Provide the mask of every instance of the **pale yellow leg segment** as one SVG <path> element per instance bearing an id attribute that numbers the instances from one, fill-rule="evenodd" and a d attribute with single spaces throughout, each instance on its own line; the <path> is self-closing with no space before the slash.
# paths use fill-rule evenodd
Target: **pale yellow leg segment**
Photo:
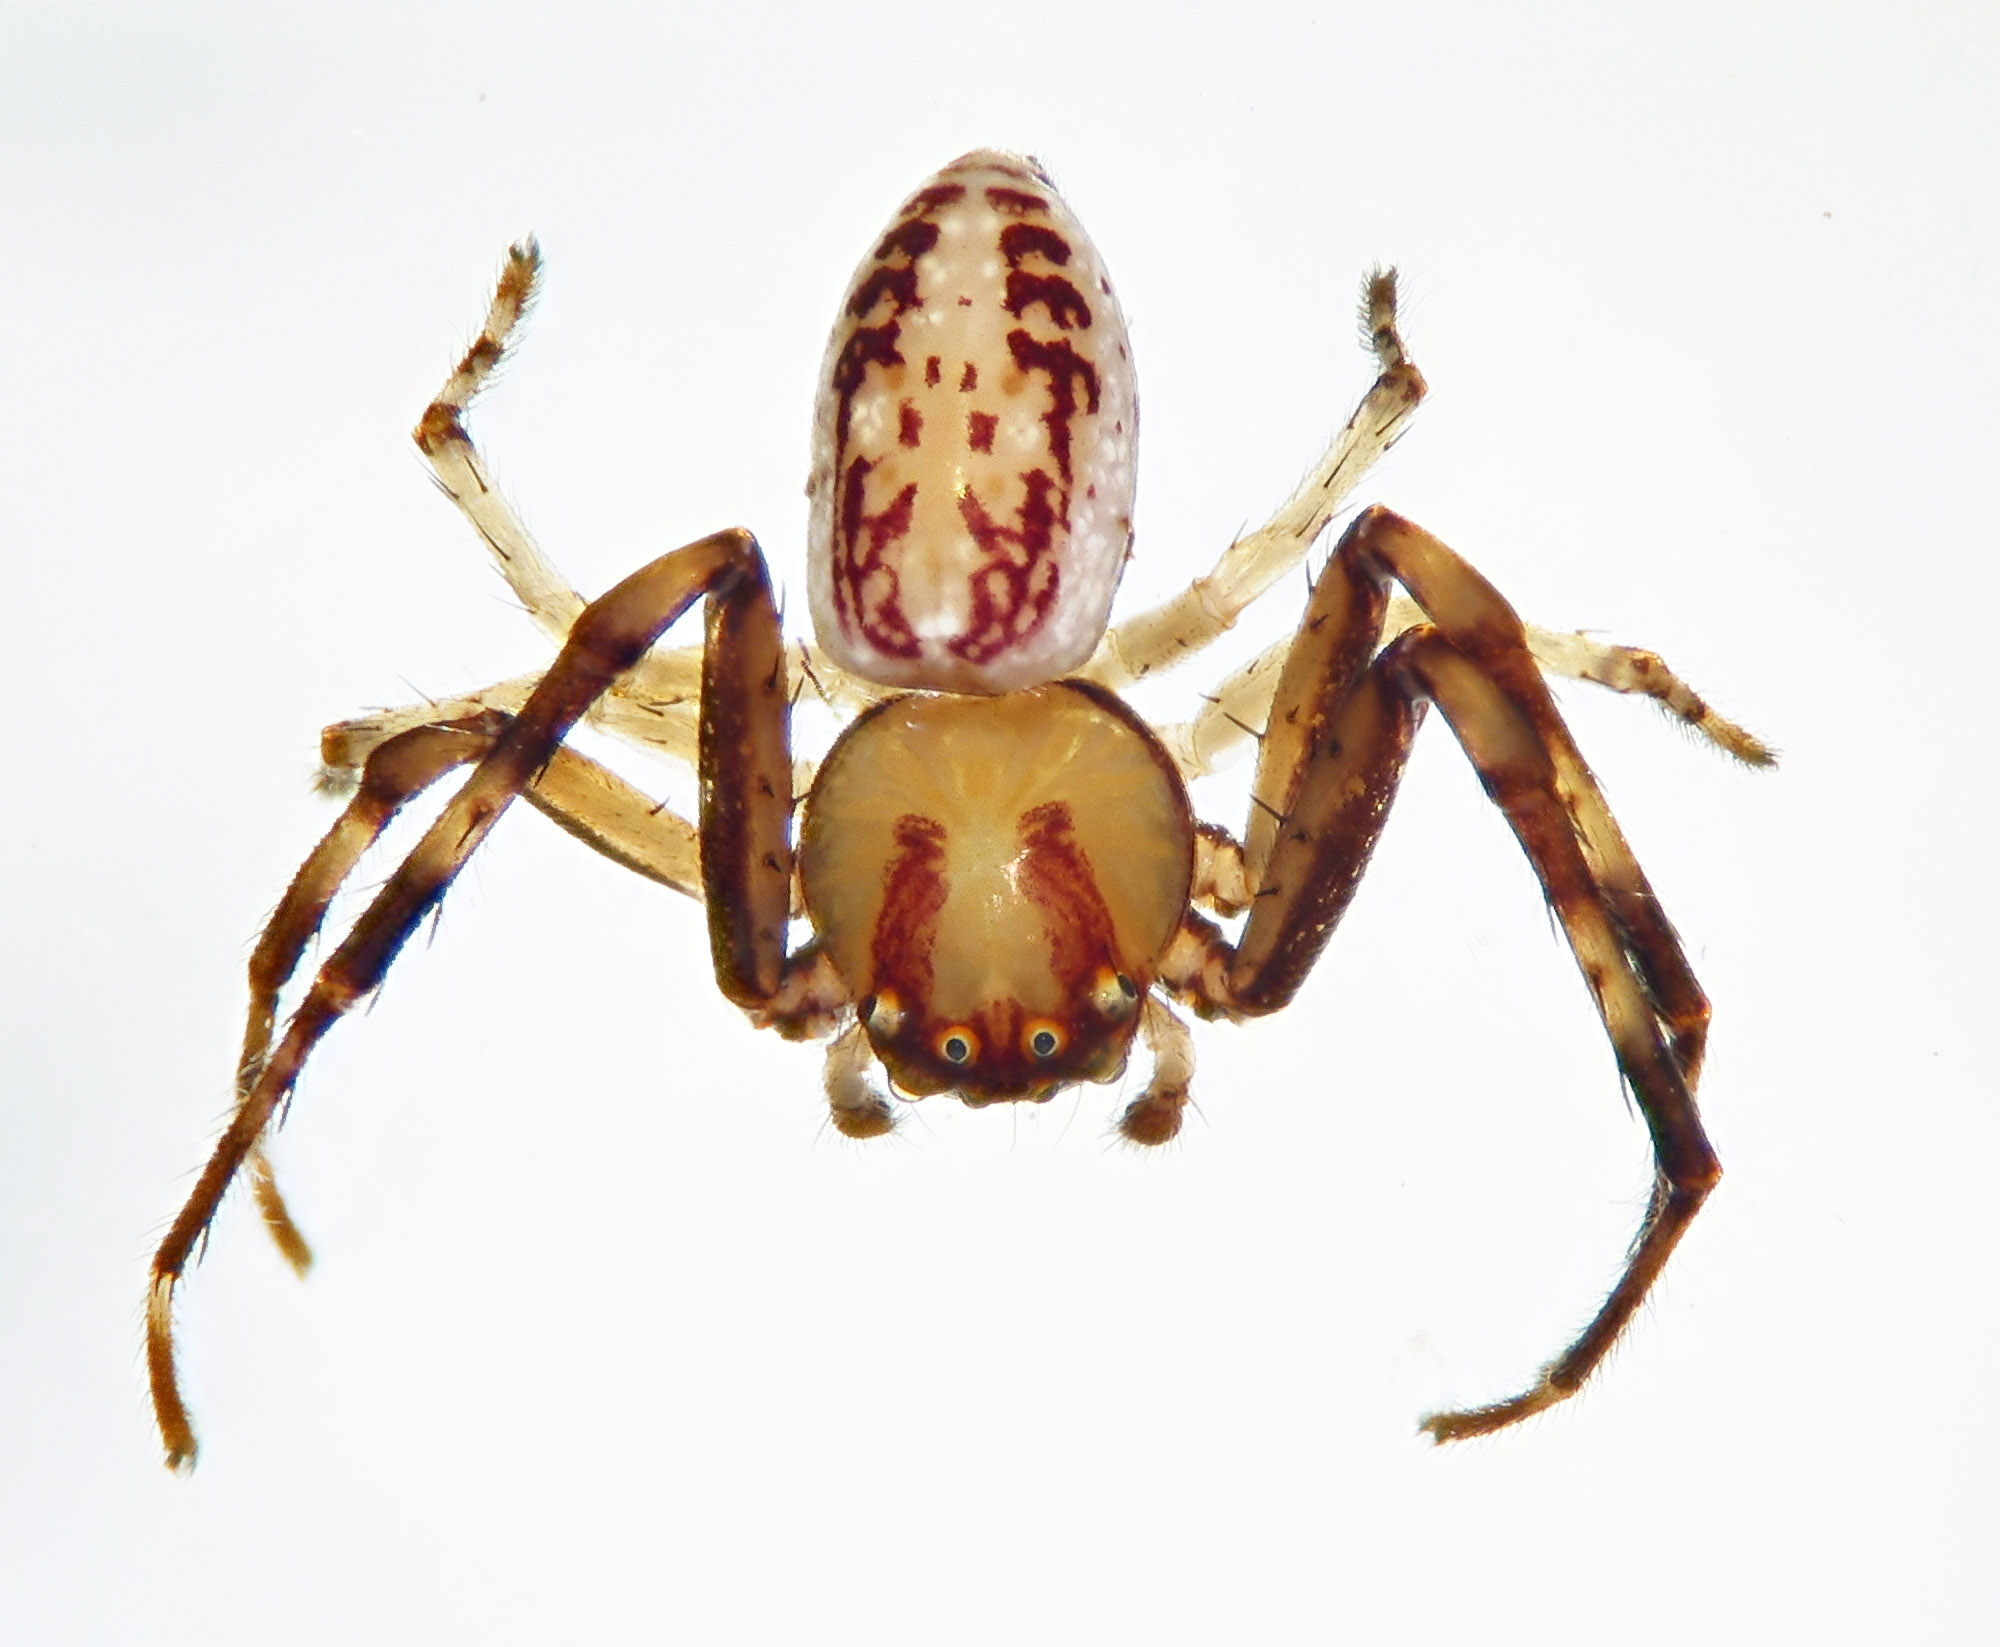
<path id="1" fill-rule="evenodd" d="M 695 825 L 653 800 L 597 761 L 568 749 L 559 749 L 522 798 L 568 833 L 614 863 L 700 902 L 703 896 Z"/>
<path id="2" fill-rule="evenodd" d="M 1728 755 L 1756 768 L 1776 764 L 1777 754 L 1755 734 L 1718 713 L 1655 652 L 1601 642 L 1582 632 L 1555 631 L 1524 623 L 1527 649 L 1545 672 L 1652 699 L 1669 714 Z M 1217 686 L 1194 717 L 1155 729 L 1186 780 L 1214 773 L 1245 744 L 1260 736 L 1293 641 L 1289 635 L 1234 671 Z M 1392 597 L 1383 631 L 1385 641 L 1426 619 L 1420 606 L 1405 594 Z"/>
<path id="3" fill-rule="evenodd" d="M 1425 393 L 1424 380 L 1407 355 L 1396 327 L 1394 270 L 1373 273 L 1363 288 L 1363 330 L 1376 357 L 1381 374 L 1307 477 L 1264 526 L 1230 546 L 1213 569 L 1181 595 L 1112 629 L 1082 672 L 1086 677 L 1115 691 L 1177 662 L 1229 630 L 1248 606 L 1299 563 L 1363 477 L 1397 439 Z"/>
<path id="4" fill-rule="evenodd" d="M 504 576 L 532 617 L 559 645 L 586 604 L 541 552 L 523 524 L 499 494 L 463 427 L 465 414 L 498 368 L 509 342 L 534 299 L 540 266 L 540 250 L 532 239 L 512 246 L 480 333 L 421 418 L 414 435 L 441 488 L 479 532 Z"/>
<path id="5" fill-rule="evenodd" d="M 1775 765 L 1777 753 L 1748 730 L 1720 715 L 1654 652 L 1601 642 L 1582 632 L 1560 632 L 1527 625 L 1528 648 L 1543 668 L 1559 675 L 1600 685 L 1621 693 L 1645 696 L 1660 704 L 1664 710 L 1729 755 L 1753 767 Z"/>
<path id="6" fill-rule="evenodd" d="M 1184 1022 L 1159 997 L 1148 995 L 1142 1009 L 1140 1033 L 1154 1061 L 1147 1087 L 1126 1109 L 1119 1123 L 1119 1131 L 1129 1142 L 1149 1146 L 1164 1144 L 1179 1134 L 1190 1097 L 1194 1066 L 1193 1038 Z"/>
<path id="7" fill-rule="evenodd" d="M 894 1112 L 871 1078 L 877 1065 L 863 1025 L 857 1018 L 828 1045 L 824 1069 L 824 1085 L 833 1125 L 844 1137 L 859 1140 L 883 1136 L 894 1128 Z"/>
<path id="8" fill-rule="evenodd" d="M 504 578 L 531 618 L 560 646 L 587 603 L 548 559 L 522 521 L 493 484 L 485 463 L 466 432 L 464 420 L 475 399 L 489 384 L 534 299 L 540 274 L 540 248 L 531 239 L 512 246 L 481 331 L 412 432 L 439 486 L 480 534 Z M 681 648 L 643 659 L 617 689 L 620 695 L 664 703 L 692 697 L 698 690 L 699 648 Z"/>

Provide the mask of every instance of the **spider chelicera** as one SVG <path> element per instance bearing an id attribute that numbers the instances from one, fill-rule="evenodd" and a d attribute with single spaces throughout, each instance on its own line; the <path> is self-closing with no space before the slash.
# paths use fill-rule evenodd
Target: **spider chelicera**
<path id="1" fill-rule="evenodd" d="M 1120 1077 L 1136 1037 L 1150 1052 L 1149 1078 L 1118 1124 L 1136 1145 L 1176 1136 L 1192 1078 L 1191 1036 L 1169 1002 L 1232 1021 L 1277 1011 L 1294 996 L 1356 890 L 1428 705 L 1437 705 L 1517 835 L 1561 922 L 1655 1144 L 1656 1185 L 1622 1277 L 1582 1334 L 1518 1397 L 1423 1421 L 1440 1441 L 1492 1432 L 1568 1397 L 1590 1376 L 1648 1291 L 1721 1172 L 1693 1101 L 1710 1011 L 1682 948 L 1548 694 L 1544 669 L 1650 697 L 1744 762 L 1768 763 L 1766 748 L 1712 711 L 1653 654 L 1533 628 L 1458 554 L 1380 507 L 1356 515 L 1314 583 L 1297 631 L 1231 674 L 1190 722 L 1151 728 L 1116 693 L 1213 641 L 1304 555 L 1425 394 L 1398 332 L 1392 272 L 1366 281 L 1362 320 L 1380 375 L 1295 495 L 1179 597 L 1106 631 L 1110 603 L 1130 550 L 1137 403 L 1124 321 L 1096 250 L 1035 161 L 984 150 L 958 159 L 913 192 L 855 273 L 825 354 L 813 436 L 808 586 L 818 645 L 784 641 L 761 548 L 747 530 L 729 529 L 658 558 L 591 603 L 569 589 L 492 486 L 463 423 L 534 295 L 539 254 L 531 241 L 512 249 L 482 332 L 416 427 L 416 443 L 523 603 L 561 648 L 545 673 L 327 729 L 322 755 L 355 789 L 343 815 L 299 871 L 254 949 L 236 1112 L 152 1265 L 148 1371 L 169 1463 L 191 1464 L 196 1445 L 173 1362 L 172 1295 L 232 1182 L 247 1174 L 267 1225 L 298 1270 L 311 1258 L 277 1191 L 262 1147 L 320 1037 L 370 991 L 511 802 L 522 797 L 605 856 L 705 903 L 718 987 L 756 1023 L 795 1038 L 830 1037 L 824 1080 L 835 1126 L 854 1139 L 886 1133 L 895 1115 L 876 1066 L 904 1099 L 948 1091 L 977 1107 Z M 400 808 L 455 768 L 472 772 L 323 965 L 274 1046 L 277 999 L 350 871 Z M 700 779 L 699 822 L 679 818 L 564 741 L 581 719 L 692 763 Z M 1192 816 L 1185 783 L 1244 737 L 1257 741 L 1251 808 L 1241 840 Z M 802 690 L 853 716 L 816 770 L 794 760 L 789 715 Z M 655 652 L 655 642 L 698 600 L 706 605 L 702 646 Z"/>

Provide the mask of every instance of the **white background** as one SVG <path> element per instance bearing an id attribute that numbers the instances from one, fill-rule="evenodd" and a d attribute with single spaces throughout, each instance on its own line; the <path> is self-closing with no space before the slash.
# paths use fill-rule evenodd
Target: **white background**
<path id="1" fill-rule="evenodd" d="M 1995 1082 L 1975 1014 L 1991 1010 L 1990 691 L 2000 256 L 2000 31 L 1989 6 L 1550 7 L 842 6 L 574 14 L 63 9 L 0 13 L 0 492 L 8 747 L 0 822 L 0 1633 L 17 1642 L 1857 1641 L 1971 1639 L 1993 1628 Z M 1126 1088 L 976 1114 L 934 1098 L 889 1143 L 849 1146 L 823 1124 L 817 1052 L 754 1033 L 713 992 L 698 910 L 595 859 L 526 811 L 510 817 L 370 1011 L 338 1029 L 305 1078 L 277 1158 L 321 1264 L 300 1286 L 235 1199 L 183 1298 L 184 1366 L 206 1452 L 190 1480 L 160 1468 L 138 1356 L 144 1265 L 226 1111 L 250 939 L 331 811 L 310 787 L 322 722 L 530 668 L 547 655 L 421 468 L 406 431 L 477 323 L 506 242 L 539 232 L 550 272 L 526 346 L 475 424 L 510 495 L 583 590 L 725 523 L 758 530 L 798 612 L 810 389 L 833 301 L 870 236 L 923 174 L 985 143 L 1041 154 L 1108 257 L 1132 323 L 1146 410 L 1133 608 L 1187 578 L 1286 492 L 1367 383 L 1352 294 L 1371 261 L 1402 265 L 1408 336 L 1434 397 L 1369 487 L 1470 555 L 1531 617 L 1652 645 L 1786 753 L 1777 774 L 1743 773 L 1634 703 L 1570 688 L 1562 699 L 1717 1005 L 1704 1109 L 1729 1175 L 1622 1350 L 1583 1398 L 1509 1435 L 1440 1453 L 1413 1435 L 1420 1411 L 1513 1392 L 1596 1305 L 1643 1206 L 1649 1155 L 1583 991 L 1507 829 L 1434 722 L 1353 913 L 1294 1008 L 1268 1023 L 1200 1032 L 1199 1110 L 1179 1145 L 1142 1157 L 1108 1138 Z M 1281 591 L 1253 629 L 1268 641 L 1298 610 Z"/>

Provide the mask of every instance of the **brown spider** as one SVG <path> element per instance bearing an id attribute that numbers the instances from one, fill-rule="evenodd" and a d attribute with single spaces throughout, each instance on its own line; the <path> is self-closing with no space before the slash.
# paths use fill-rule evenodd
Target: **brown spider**
<path id="1" fill-rule="evenodd" d="M 1297 633 L 1233 673 L 1191 722 L 1153 730 L 1115 693 L 1213 640 L 1302 557 L 1425 394 L 1397 330 L 1393 273 L 1368 279 L 1362 317 L 1380 375 L 1293 498 L 1178 598 L 1106 632 L 1130 543 L 1137 405 L 1124 321 L 1096 250 L 1035 162 L 988 150 L 961 157 L 911 194 L 854 276 L 825 355 L 813 442 L 809 591 L 819 646 L 786 647 L 759 544 L 735 528 L 662 556 L 588 604 L 565 584 L 491 485 L 462 421 L 533 297 L 539 257 L 531 241 L 513 248 L 483 329 L 414 432 L 436 476 L 560 650 L 547 672 L 326 731 L 328 772 L 360 779 L 343 815 L 301 868 L 255 947 L 236 1112 L 154 1260 L 148 1311 L 148 1371 L 169 1464 L 190 1465 L 196 1446 L 173 1361 L 172 1295 L 233 1181 L 247 1170 L 266 1223 L 298 1270 L 311 1259 L 274 1185 L 262 1147 L 320 1037 L 369 992 L 517 796 L 614 861 L 705 902 L 718 986 L 758 1024 L 795 1038 L 831 1036 L 824 1083 L 836 1126 L 854 1139 L 883 1134 L 894 1122 L 875 1064 L 905 1098 L 950 1091 L 969 1104 L 1046 1099 L 1069 1084 L 1118 1078 L 1137 1036 L 1151 1051 L 1150 1079 L 1119 1122 L 1134 1144 L 1174 1138 L 1190 1093 L 1191 1036 L 1168 1002 L 1232 1021 L 1277 1011 L 1294 996 L 1356 890 L 1428 704 L 1437 704 L 1515 831 L 1565 930 L 1655 1144 L 1656 1188 L 1620 1281 L 1582 1334 L 1521 1396 L 1423 1421 L 1439 1441 L 1489 1433 L 1579 1389 L 1636 1310 L 1720 1173 L 1693 1102 L 1710 1011 L 1681 947 L 1548 694 L 1543 669 L 1650 696 L 1743 761 L 1765 764 L 1770 752 L 1710 709 L 1654 655 L 1528 627 L 1473 568 L 1425 531 L 1378 507 L 1353 519 L 1314 585 Z M 323 966 L 274 1049 L 276 1000 L 353 866 L 403 805 L 459 766 L 473 771 Z M 583 719 L 693 762 L 701 782 L 698 826 L 670 813 L 564 741 Z M 1184 784 L 1244 735 L 1259 746 L 1244 838 L 1193 819 Z M 805 682 L 853 718 L 817 769 L 794 766 L 789 713 Z M 703 645 L 656 654 L 654 644 L 698 600 L 706 602 Z M 1195 907 L 1244 920 L 1234 941 Z"/>

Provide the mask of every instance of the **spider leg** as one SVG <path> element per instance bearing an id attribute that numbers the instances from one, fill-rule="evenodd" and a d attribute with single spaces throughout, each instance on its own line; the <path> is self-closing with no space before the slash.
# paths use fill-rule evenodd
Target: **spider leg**
<path id="1" fill-rule="evenodd" d="M 1664 711 L 1728 755 L 1754 768 L 1775 765 L 1777 754 L 1751 731 L 1721 715 L 1655 652 L 1600 641 L 1583 632 L 1551 630 L 1524 623 L 1528 649 L 1543 671 L 1654 700 Z M 1265 723 L 1292 640 L 1287 636 L 1226 676 L 1189 720 L 1154 728 L 1186 780 L 1211 774 Z M 1383 630 L 1390 637 L 1426 620 L 1420 606 L 1403 594 L 1391 597 Z"/>
<path id="2" fill-rule="evenodd" d="M 1164 1144 L 1179 1134 L 1191 1092 L 1194 1067 L 1193 1039 L 1185 1023 L 1157 996 L 1148 994 L 1141 1009 L 1140 1033 L 1154 1061 L 1147 1085 L 1139 1097 L 1129 1104 L 1118 1122 L 1118 1131 L 1131 1143 L 1149 1146 Z"/>
<path id="3" fill-rule="evenodd" d="M 248 966 L 250 997 L 237 1083 L 237 1105 L 246 1103 L 267 1058 L 279 996 L 321 924 L 331 900 L 354 867 L 404 805 L 451 770 L 483 755 L 505 720 L 490 714 L 452 723 L 416 728 L 378 746 L 365 763 L 358 790 L 334 825 L 301 866 L 259 938 Z M 303 1275 L 312 1263 L 312 1252 L 285 1204 L 261 1140 L 248 1163 L 253 1194 L 268 1231 L 296 1273 Z"/>
<path id="4" fill-rule="evenodd" d="M 1154 727 L 1157 735 L 1187 782 L 1214 773 L 1243 744 L 1256 738 L 1267 719 L 1279 676 L 1293 641 L 1288 635 L 1224 677 L 1206 696 L 1201 708 L 1185 721 Z"/>
<path id="5" fill-rule="evenodd" d="M 1721 1174 L 1693 1102 L 1709 1006 L 1653 893 L 1547 692 L 1522 623 L 1489 583 L 1437 539 L 1384 510 L 1369 509 L 1348 528 L 1319 581 L 1282 675 L 1262 743 L 1243 855 L 1252 908 L 1236 945 L 1192 914 L 1162 962 L 1162 980 L 1202 1011 L 1236 1017 L 1272 1012 L 1291 999 L 1346 908 L 1381 829 L 1427 702 L 1439 706 L 1496 804 L 1504 811 L 1560 919 L 1653 1141 L 1657 1173 L 1651 1202 L 1618 1284 L 1576 1341 L 1520 1396 L 1477 1410 L 1431 1416 L 1424 1426 L 1439 1441 L 1492 1432 L 1573 1395 L 1610 1350 Z M 1370 658 L 1386 619 L 1390 579 L 1407 589 L 1428 618 Z"/>
<path id="6" fill-rule="evenodd" d="M 644 660 L 645 691 L 629 677 L 620 680 L 584 717 L 588 725 L 692 768 L 697 762 L 701 648 L 657 649 Z M 326 726 L 321 733 L 322 786 L 344 792 L 373 749 L 393 736 L 418 727 L 465 719 L 494 709 L 510 716 L 518 712 L 542 676 L 527 673 L 461 695 L 375 711 Z M 837 710 L 860 711 L 895 693 L 841 669 L 815 647 L 801 642 L 801 654 L 788 657 L 794 699 L 806 690 Z M 811 762 L 795 762 L 795 791 L 809 791 L 815 768 Z M 1268 690 L 1256 713 L 1268 707 Z"/>
<path id="7" fill-rule="evenodd" d="M 824 1088 L 833 1125 L 844 1137 L 861 1140 L 887 1135 L 894 1127 L 894 1110 L 872 1079 L 878 1064 L 861 1021 L 856 1017 L 830 1041 L 825 1055 Z"/>
<path id="8" fill-rule="evenodd" d="M 522 798 L 575 838 L 618 865 L 697 901 L 703 898 L 696 827 L 692 823 L 651 798 L 604 765 L 576 751 L 560 748 Z"/>
<path id="9" fill-rule="evenodd" d="M 247 1164 L 253 1199 L 268 1234 L 295 1275 L 305 1277 L 313 1262 L 312 1249 L 293 1217 L 276 1180 L 275 1171 L 264 1143 L 260 1140 L 249 1156 Z"/>
<path id="10" fill-rule="evenodd" d="M 531 787 L 586 709 L 698 598 L 709 597 L 706 685 L 734 684 L 747 666 L 763 683 L 740 704 L 706 706 L 703 719 L 704 861 L 719 982 L 754 994 L 770 972 L 769 994 L 781 980 L 790 885 L 787 711 L 775 611 L 761 552 L 748 533 L 731 529 L 662 557 L 625 579 L 578 616 L 558 657 L 522 709 L 492 740 L 474 770 L 324 965 L 276 1046 L 258 1059 L 256 1074 L 154 1259 L 148 1305 L 148 1358 L 156 1409 L 171 1466 L 191 1465 L 196 1445 L 175 1375 L 172 1339 L 173 1292 L 232 1181 L 250 1160 L 316 1044 L 335 1021 L 379 985 L 402 946 L 432 910 L 511 801 Z M 338 868 L 369 828 L 365 801 L 360 821 L 341 838 L 279 911 L 254 994 L 282 967 L 287 974 L 323 914 L 324 873 Z M 434 778 L 465 759 L 461 750 L 433 754 Z M 269 1045 L 254 1002 L 248 1041 Z M 777 806 L 758 806 L 755 796 L 773 789 L 783 795 Z M 775 931 L 775 963 L 767 954 Z"/>
<path id="11" fill-rule="evenodd" d="M 1644 696 L 1726 753 L 1750 767 L 1775 765 L 1778 754 L 1751 732 L 1717 712 L 1655 652 L 1602 642 L 1581 631 L 1563 632 L 1526 625 L 1528 648 L 1542 668 L 1567 677 L 1590 682 L 1617 692 Z"/>
<path id="12" fill-rule="evenodd" d="M 1608 865 L 1624 887 L 1595 875 L 1589 836 L 1595 821 L 1581 814 L 1559 751 L 1538 774 L 1534 756 L 1545 734 L 1487 671 L 1435 635 L 1416 630 L 1393 667 L 1432 698 L 1452 724 L 1489 793 L 1507 814 L 1560 918 L 1611 1039 L 1618 1063 L 1651 1132 L 1656 1166 L 1651 1200 L 1617 1285 L 1578 1338 L 1519 1396 L 1476 1409 L 1430 1415 L 1423 1426 L 1439 1442 L 1490 1433 L 1566 1399 L 1586 1382 L 1641 1304 L 1722 1172 L 1693 1100 L 1709 1010 L 1673 933 L 1647 890 L 1641 920 L 1628 887 L 1645 884 L 1620 835 L 1624 862 Z M 1590 785 L 1601 822 L 1611 818 L 1580 760 L 1574 766 Z"/>
<path id="13" fill-rule="evenodd" d="M 460 696 L 377 711 L 327 726 L 322 730 L 320 788 L 335 795 L 346 791 L 372 751 L 395 735 L 443 720 L 455 721 L 495 710 L 510 717 L 518 712 L 541 677 L 526 674 Z M 693 769 L 698 763 L 699 680 L 697 675 L 686 698 L 664 703 L 614 687 L 583 719 L 591 727 Z M 573 827 L 575 820 L 554 797 L 562 785 L 550 786 L 547 773 L 529 793 L 529 799 L 562 826 L 621 863 L 700 898 L 698 883 L 663 877 L 624 856 L 593 839 L 588 830 Z M 654 805 L 597 762 L 589 762 L 597 789 L 625 791 L 619 799 L 605 798 L 603 806 L 626 813 L 658 811 Z M 796 794 L 810 791 L 817 763 L 802 759 L 794 762 L 793 784 Z M 561 780 L 561 766 L 588 759 L 565 749 L 553 774 Z M 593 803 L 583 797 L 578 804 L 589 810 Z"/>
<path id="14" fill-rule="evenodd" d="M 491 554 L 495 565 L 530 617 L 559 646 L 587 603 L 544 553 L 520 517 L 500 493 L 464 424 L 469 408 L 494 377 L 534 300 L 540 279 L 541 253 L 534 239 L 512 245 L 479 334 L 421 416 L 412 434 L 439 487 L 474 527 Z M 658 704 L 692 702 L 699 671 L 699 652 L 690 647 L 646 655 L 612 690 L 615 696 Z M 605 712 L 594 706 L 593 719 Z"/>
<path id="15" fill-rule="evenodd" d="M 480 533 L 503 576 L 534 620 L 560 645 L 586 604 L 548 560 L 511 507 L 502 499 L 464 428 L 463 416 L 500 366 L 509 343 L 535 298 L 542 253 L 533 238 L 512 245 L 480 332 L 421 417 L 413 435 L 439 486 Z"/>
<path id="16" fill-rule="evenodd" d="M 335 825 L 302 866 L 263 932 L 249 964 L 251 999 L 238 1078 L 238 1105 L 250 1097 L 268 1052 L 279 995 L 320 926 L 333 896 L 400 809 L 452 769 L 482 757 L 510 718 L 491 710 L 448 724 L 412 727 L 375 746 L 366 760 L 357 792 Z M 702 894 L 695 828 L 592 759 L 560 747 L 524 795 L 528 803 L 592 849 L 629 870 L 699 901 Z M 295 1272 L 304 1275 L 312 1263 L 312 1252 L 287 1207 L 261 1140 L 245 1163 L 256 1203 L 267 1229 Z M 166 1358 L 154 1367 L 164 1432 L 174 1429 L 165 1416 L 181 1405 L 173 1381 L 169 1341 L 160 1337 L 154 1347 Z M 177 1427 L 187 1428 L 183 1406 Z"/>
<path id="17" fill-rule="evenodd" d="M 324 727 L 321 734 L 321 789 L 337 793 L 347 790 L 373 752 L 391 739 L 413 729 L 460 720 L 495 711 L 508 718 L 518 713 L 541 679 L 539 672 L 513 677 L 467 693 L 398 707 L 378 709 Z M 686 740 L 687 758 L 691 765 L 693 742 L 691 731 Z M 595 724 L 601 724 L 599 712 L 586 718 Z"/>
<path id="18" fill-rule="evenodd" d="M 267 1059 L 279 995 L 322 922 L 334 896 L 359 861 L 406 804 L 452 770 L 484 756 L 507 719 L 491 712 L 473 719 L 410 729 L 378 745 L 367 758 L 358 789 L 336 822 L 302 864 L 259 937 L 248 966 L 250 1002 L 239 1071 L 239 1096 L 253 1086 Z"/>
<path id="19" fill-rule="evenodd" d="M 1299 563 L 1361 479 L 1399 436 L 1426 392 L 1425 380 L 1408 357 L 1397 326 L 1395 271 L 1378 269 L 1363 283 L 1362 330 L 1377 360 L 1379 375 L 1353 414 L 1299 486 L 1262 527 L 1232 544 L 1212 570 L 1180 595 L 1111 629 L 1082 673 L 1094 682 L 1117 691 L 1205 646 L 1234 625 L 1241 612 Z"/>
<path id="20" fill-rule="evenodd" d="M 527 239 L 511 247 L 481 330 L 423 414 L 412 434 L 438 486 L 476 529 L 510 588 L 531 618 L 560 645 L 585 605 L 493 483 L 489 470 L 466 429 L 466 415 L 501 365 L 536 295 L 541 265 L 538 245 Z M 586 714 L 592 725 L 691 765 L 696 761 L 701 648 L 658 648 L 636 662 Z M 525 703 L 539 676 L 516 678 L 452 700 L 385 711 L 327 727 L 322 739 L 322 758 L 332 784 L 359 767 L 375 744 L 406 729 L 498 709 L 512 715 Z M 836 706 L 860 708 L 887 695 L 885 689 L 847 674 L 813 648 L 796 666 L 811 673 L 821 692 Z"/>
<path id="21" fill-rule="evenodd" d="M 368 759 L 357 791 L 338 820 L 303 863 L 262 932 L 248 964 L 249 1004 L 236 1085 L 237 1118 L 251 1105 L 268 1058 L 279 995 L 320 926 L 333 897 L 361 857 L 402 807 L 449 771 L 483 755 L 502 719 L 494 716 L 485 721 L 413 729 L 379 746 Z M 213 1214 L 214 1206 L 191 1218 L 206 1198 L 201 1183 L 171 1230 L 154 1261 L 148 1312 L 147 1356 L 155 1412 L 171 1465 L 192 1460 L 195 1443 L 174 1367 L 171 1331 L 171 1291 Z M 244 1161 L 263 1223 L 289 1264 L 301 1275 L 311 1266 L 312 1252 L 286 1206 L 262 1143 L 269 1119 L 249 1139 Z M 215 1202 L 226 1187 L 226 1180 L 215 1188 Z"/>
<path id="22" fill-rule="evenodd" d="M 334 894 L 401 808 L 451 770 L 484 756 L 512 716 L 489 707 L 445 722 L 401 730 L 368 750 L 356 794 L 332 829 L 303 864 L 261 935 L 249 965 L 250 1007 L 239 1068 L 238 1101 L 253 1085 L 269 1048 L 279 994 L 320 926 Z M 696 899 L 702 896 L 694 827 L 588 756 L 560 747 L 526 792 L 526 800 L 567 832 L 622 867 Z M 253 1189 L 267 1225 L 292 1266 L 303 1274 L 312 1256 L 289 1215 L 261 1150 L 251 1164 Z"/>

